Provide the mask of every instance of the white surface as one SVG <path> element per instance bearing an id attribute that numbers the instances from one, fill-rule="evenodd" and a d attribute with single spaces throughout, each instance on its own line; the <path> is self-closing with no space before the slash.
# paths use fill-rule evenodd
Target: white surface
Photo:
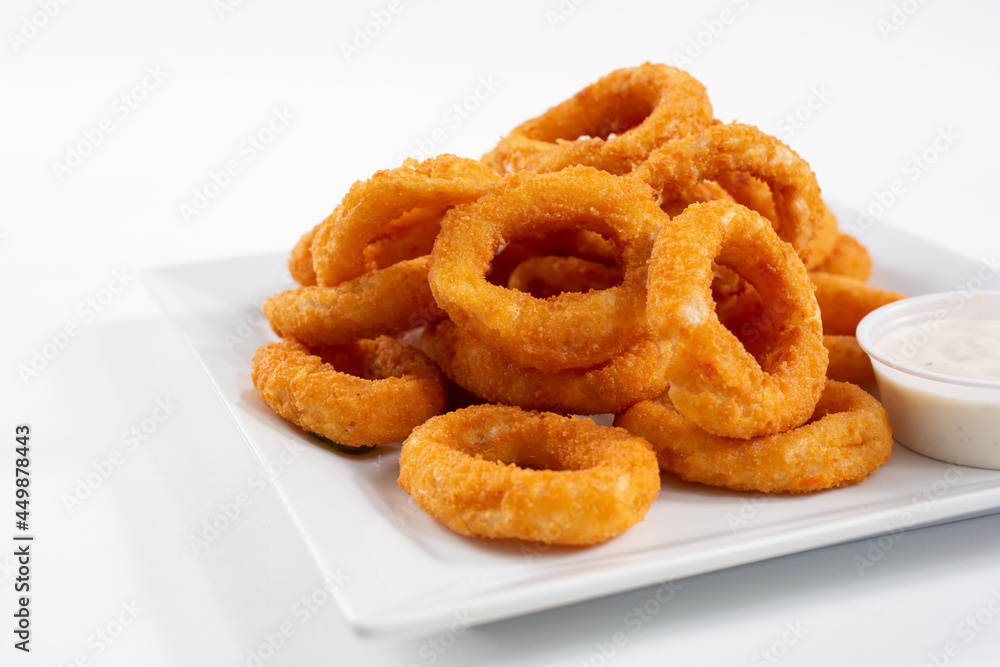
<path id="1" fill-rule="evenodd" d="M 254 391 L 249 375 L 253 350 L 276 337 L 264 326 L 251 326 L 236 339 L 225 335 L 234 320 L 263 324 L 263 315 L 244 306 L 286 287 L 291 279 L 285 273 L 286 253 L 161 268 L 146 273 L 144 283 L 192 347 L 274 483 L 311 548 L 321 571 L 341 571 L 348 578 L 335 597 L 350 627 L 368 635 L 430 634 L 445 631 L 460 613 L 476 625 L 743 564 L 919 526 L 1000 511 L 1000 472 L 949 466 L 897 447 L 890 461 L 866 483 L 825 493 L 789 496 L 735 493 L 680 482 L 669 475 L 643 522 L 615 540 L 587 549 L 548 548 L 544 545 L 476 540 L 457 536 L 424 513 L 396 484 L 398 447 L 383 447 L 366 456 L 344 455 L 319 446 L 314 439 L 275 415 Z M 911 294 L 946 287 L 950 279 L 976 270 L 976 263 L 915 238 L 898 229 L 883 227 L 868 234 L 868 249 L 881 269 L 894 267 L 895 252 L 904 247 L 919 266 L 934 265 L 938 270 L 932 277 L 905 264 L 898 267 L 913 274 L 872 278 L 877 286 Z M 350 512 L 329 512 L 329 507 L 351 507 Z"/>
<path id="2" fill-rule="evenodd" d="M 0 8 L 3 151 L 0 166 L 0 270 L 5 297 L 3 423 L 12 443 L 14 423 L 33 425 L 33 650 L 30 657 L 0 645 L 2 665 L 247 665 L 265 648 L 266 665 L 436 665 L 723 664 L 991 664 L 1000 650 L 1000 517 L 993 516 L 852 543 L 683 580 L 678 590 L 649 588 L 464 631 L 401 639 L 364 639 L 349 630 L 264 472 L 194 358 L 134 277 L 141 268 L 288 249 L 300 234 L 332 209 L 351 182 L 393 164 L 442 127 L 436 149 L 477 157 L 503 133 L 612 69 L 648 60 L 684 65 L 707 86 L 718 118 L 753 123 L 785 140 L 812 164 L 828 197 L 859 210 L 893 199 L 881 219 L 859 221 L 870 230 L 890 223 L 977 260 L 996 261 L 1000 243 L 994 204 L 996 176 L 1000 7 L 990 2 L 719 2 L 583 2 L 551 29 L 546 16 L 561 3 L 400 3 L 402 11 L 349 63 L 339 46 L 388 2 L 341 3 L 244 1 L 220 18 L 211 0 L 67 3 L 16 52 L 9 39 L 50 2 L 10 0 Z M 186 223 L 178 209 L 231 161 L 240 171 L 203 212 Z M 110 132 L 67 178 L 58 181 L 52 165 L 104 122 Z M 69 325 L 76 332 L 35 377 L 23 382 L 17 370 Z M 691 65 L 675 58 L 726 10 L 731 19 Z M 0 507 L 9 507 L 0 542 L 13 535 L 13 452 L 0 469 Z M 72 512 L 62 502 L 118 450 L 117 465 Z M 450 121 L 449 108 L 475 93 L 483 77 L 495 88 L 461 124 Z M 0 555 L 0 613 L 14 611 L 11 547 Z M 235 516 L 216 538 L 196 551 L 190 541 L 227 510 Z M 272 124 L 281 131 L 257 153 L 243 142 Z M 815 107 L 797 129 L 782 120 L 811 101 Z M 899 29 L 883 37 L 878 22 L 891 20 L 896 7 Z M 936 160 L 923 172 L 911 159 L 926 150 Z"/>

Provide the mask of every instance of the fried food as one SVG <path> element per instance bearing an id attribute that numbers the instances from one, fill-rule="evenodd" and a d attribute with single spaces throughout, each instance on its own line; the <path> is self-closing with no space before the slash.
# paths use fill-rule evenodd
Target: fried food
<path id="1" fill-rule="evenodd" d="M 832 209 L 823 201 L 824 216 L 823 223 L 816 229 L 814 237 L 810 247 L 810 253 L 804 260 L 809 269 L 817 268 L 827 261 L 835 249 L 841 234 L 838 221 Z"/>
<path id="2" fill-rule="evenodd" d="M 386 225 L 383 231 L 363 251 L 363 262 L 366 272 L 385 268 L 395 263 L 429 254 L 441 220 L 448 207 L 424 207 L 408 211 Z M 316 235 L 323 224 L 322 221 L 300 238 L 293 248 L 288 263 L 288 268 L 293 279 L 302 286 L 316 286 L 317 282 L 311 248 Z M 338 219 L 342 209 L 338 207 L 327 219 Z"/>
<path id="3" fill-rule="evenodd" d="M 717 178 L 720 186 L 737 202 L 757 212 L 773 223 L 778 224 L 778 217 L 770 187 L 763 181 L 744 171 L 720 173 Z"/>
<path id="4" fill-rule="evenodd" d="M 288 261 L 288 268 L 292 278 L 301 286 L 316 286 L 316 275 L 313 268 L 311 246 L 320 225 L 318 225 L 300 237 L 294 246 Z"/>
<path id="5" fill-rule="evenodd" d="M 677 412 L 666 397 L 637 404 L 616 418 L 615 424 L 647 439 L 654 447 L 661 467 L 685 480 L 742 491 L 804 493 L 861 482 L 888 460 L 893 442 L 891 429 L 885 411 L 877 400 L 855 385 L 832 381 L 827 382 L 809 422 L 793 430 L 761 438 L 739 439 L 720 437 L 706 432 Z"/>
<path id="6" fill-rule="evenodd" d="M 284 338 L 292 338 L 309 345 L 334 345 L 346 343 L 359 338 L 372 338 L 385 334 L 393 335 L 429 322 L 439 321 L 445 317 L 432 296 L 428 282 L 429 256 L 424 256 L 394 264 L 381 270 L 365 273 L 356 278 L 333 287 L 301 287 L 279 293 L 264 301 L 263 312 L 275 333 Z"/>
<path id="7" fill-rule="evenodd" d="M 655 232 L 668 220 L 654 201 L 654 192 L 645 184 L 635 179 L 619 178 L 589 167 L 572 167 L 550 174 L 520 172 L 510 175 L 476 202 L 452 208 L 446 215 L 433 249 L 429 280 L 435 300 L 457 325 L 520 364 L 551 372 L 600 364 L 645 338 L 645 299 L 646 265 Z M 621 259 L 622 284 L 590 293 L 565 293 L 545 300 L 489 283 L 484 277 L 499 247 L 509 240 L 530 237 L 566 228 L 583 228 L 611 238 Z"/>
<path id="8" fill-rule="evenodd" d="M 660 395 L 666 388 L 665 361 L 661 346 L 650 340 L 643 340 L 601 364 L 587 368 L 575 368 L 549 373 L 518 364 L 498 350 L 490 347 L 448 321 L 438 323 L 434 330 L 431 355 L 450 379 L 468 391 L 491 402 L 518 406 L 528 409 L 585 415 L 617 412 L 639 401 Z"/>
<path id="9" fill-rule="evenodd" d="M 589 419 L 526 411 L 516 407 L 483 405 L 465 408 L 431 419 L 415 429 L 401 446 L 399 484 L 426 512 L 458 534 L 489 538 L 512 538 L 564 545 L 587 545 L 605 541 L 642 520 L 659 491 L 660 481 L 656 458 L 647 442 L 621 429 L 597 425 Z"/>
<path id="10" fill-rule="evenodd" d="M 806 162 L 780 141 L 752 126 L 737 124 L 719 124 L 687 137 L 668 142 L 655 150 L 643 164 L 636 168 L 632 175 L 650 184 L 664 201 L 688 191 L 702 181 L 733 172 L 745 172 L 767 184 L 771 190 L 776 218 L 774 225 L 779 237 L 791 244 L 806 265 L 813 265 L 822 260 L 817 242 L 827 237 L 820 231 L 831 222 L 814 175 Z"/>
<path id="11" fill-rule="evenodd" d="M 519 239 L 510 243 L 508 247 L 522 247 L 531 251 L 534 256 L 572 256 L 599 263 L 610 264 L 615 264 L 617 260 L 617 253 L 614 245 L 610 240 L 595 232 L 584 229 L 565 228 L 556 230 L 542 235 Z"/>
<path id="12" fill-rule="evenodd" d="M 365 271 L 374 271 L 387 268 L 396 263 L 429 255 L 440 228 L 440 223 L 448 207 L 426 207 L 411 210 L 393 221 L 385 232 L 366 246 L 363 253 Z"/>
<path id="13" fill-rule="evenodd" d="M 858 324 L 862 318 L 874 309 L 903 298 L 903 295 L 893 291 L 874 288 L 855 278 L 818 271 L 810 271 L 809 276 L 815 287 L 815 293 L 822 315 L 824 333 L 828 335 L 845 335 L 854 336 Z"/>
<path id="14" fill-rule="evenodd" d="M 624 174 L 646 159 L 652 150 L 664 142 L 706 128 L 712 121 L 712 109 L 704 86 L 686 72 L 664 65 L 646 63 L 640 67 L 617 69 L 536 118 L 524 122 L 503 138 L 495 148 L 483 157 L 484 162 L 500 173 L 511 173 L 521 170 L 552 172 L 574 165 L 592 166 L 615 174 Z"/>
<path id="15" fill-rule="evenodd" d="M 509 286 L 509 277 L 517 267 L 528 259 L 545 256 L 573 257 L 610 266 L 617 264 L 617 251 L 612 243 L 597 233 L 582 229 L 560 229 L 540 236 L 528 237 L 507 243 L 496 255 L 486 276 L 489 283 L 503 287 Z"/>
<path id="16" fill-rule="evenodd" d="M 446 404 L 444 379 L 435 365 L 419 351 L 388 336 L 383 336 L 373 340 L 357 340 L 342 346 L 312 350 L 303 344 L 293 341 L 269 343 L 259 348 L 253 357 L 252 380 L 261 397 L 276 413 L 307 431 L 348 447 L 364 447 L 395 442 L 405 438 L 414 427 L 443 411 Z"/>
<path id="17" fill-rule="evenodd" d="M 383 236 L 387 226 L 410 210 L 428 207 L 444 207 L 476 200 L 498 178 L 488 168 L 476 161 L 445 154 L 422 162 L 408 159 L 398 168 L 380 171 L 367 180 L 355 183 L 334 213 L 321 223 L 315 234 L 311 248 L 313 266 L 319 286 L 334 286 L 357 277 L 365 272 L 364 250 L 370 242 Z"/>
<path id="18" fill-rule="evenodd" d="M 823 343 L 819 309 L 805 268 L 790 246 L 780 240 L 764 217 L 740 205 L 725 200 L 693 205 L 669 224 L 657 238 L 649 264 L 648 315 L 654 338 L 672 349 L 667 368 L 670 397 L 679 412 L 709 432 L 729 437 L 748 438 L 777 433 L 799 426 L 809 418 L 822 391 L 828 359 Z M 734 271 L 753 286 L 765 308 L 774 314 L 767 327 L 757 332 L 765 350 L 757 360 L 720 321 L 712 300 L 713 261 Z"/>
<path id="19" fill-rule="evenodd" d="M 642 519 L 659 489 L 658 466 L 694 481 L 742 490 L 801 493 L 861 481 L 887 459 L 893 437 L 879 403 L 850 383 L 871 384 L 872 365 L 852 334 L 865 313 L 902 295 L 865 286 L 872 264 L 865 247 L 841 232 L 809 165 L 785 144 L 751 126 L 714 120 L 706 89 L 685 71 L 648 63 L 612 72 L 560 104 L 515 128 L 480 160 L 443 155 L 381 171 L 354 184 L 329 216 L 300 238 L 288 259 L 289 272 L 301 286 L 266 299 L 263 312 L 283 342 L 262 346 L 254 357 L 253 380 L 263 398 L 281 416 L 350 453 L 406 437 L 400 460 L 399 484 L 430 514 L 460 534 L 581 545 L 605 541 Z M 637 434 L 558 414 L 617 414 L 616 422 Z"/>
<path id="20" fill-rule="evenodd" d="M 847 276 L 865 282 L 870 277 L 872 266 L 871 258 L 866 248 L 855 238 L 845 233 L 839 232 L 829 255 L 815 269 L 827 273 Z"/>
<path id="21" fill-rule="evenodd" d="M 689 204 L 723 199 L 730 201 L 736 201 L 734 197 L 716 182 L 712 181 L 703 181 L 688 191 L 661 202 L 661 208 L 672 218 L 680 214 Z"/>
<path id="22" fill-rule="evenodd" d="M 588 261 L 577 257 L 540 256 L 527 259 L 515 268 L 509 278 L 507 287 L 530 294 L 535 298 L 544 299 L 566 292 L 586 293 L 591 290 L 601 290 L 609 288 L 620 283 L 622 275 L 617 267 Z"/>
<path id="23" fill-rule="evenodd" d="M 831 379 L 850 383 L 865 387 L 874 385 L 876 381 L 870 357 L 862 349 L 854 336 L 838 335 L 825 335 L 823 341 L 829 353 L 829 365 L 827 371 L 827 377 Z"/>

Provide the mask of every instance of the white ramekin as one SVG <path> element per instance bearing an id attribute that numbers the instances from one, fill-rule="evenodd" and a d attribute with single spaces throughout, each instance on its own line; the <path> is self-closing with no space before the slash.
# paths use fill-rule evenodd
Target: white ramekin
<path id="1" fill-rule="evenodd" d="M 914 344 L 920 345 L 921 336 L 931 336 L 940 322 L 956 319 L 977 318 L 1000 318 L 1000 291 L 983 291 L 972 293 L 951 292 L 907 298 L 879 308 L 867 315 L 857 327 L 857 341 L 871 359 L 881 399 L 889 417 L 895 440 L 916 452 L 945 462 L 983 468 L 1000 469 L 1000 381 L 963 378 L 936 373 L 890 358 L 878 349 L 878 343 L 885 336 L 901 328 L 916 325 L 923 333 L 915 335 Z"/>

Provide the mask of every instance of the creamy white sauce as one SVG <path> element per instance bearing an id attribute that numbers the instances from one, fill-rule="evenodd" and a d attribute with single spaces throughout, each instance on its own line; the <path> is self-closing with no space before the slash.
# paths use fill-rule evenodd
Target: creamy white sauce
<path id="1" fill-rule="evenodd" d="M 873 359 L 881 400 L 889 416 L 894 436 L 899 442 L 920 453 L 947 462 L 986 468 L 1000 469 L 1000 318 L 957 318 L 932 320 L 891 332 L 874 345 L 880 354 L 893 360 L 901 368 L 928 371 L 956 379 L 946 382 L 890 367 Z M 974 386 L 961 383 L 960 378 L 996 381 L 994 386 Z"/>
<path id="2" fill-rule="evenodd" d="M 889 416 L 895 439 L 915 451 L 939 460 L 978 467 L 1000 469 L 1000 391 L 951 385 L 906 375 L 890 368 L 882 367 L 877 371 L 881 400 Z"/>
<path id="3" fill-rule="evenodd" d="M 880 352 L 899 363 L 935 373 L 959 377 L 1000 381 L 1000 318 L 969 318 L 940 321 L 930 321 L 897 330 L 884 337 L 876 346 Z"/>

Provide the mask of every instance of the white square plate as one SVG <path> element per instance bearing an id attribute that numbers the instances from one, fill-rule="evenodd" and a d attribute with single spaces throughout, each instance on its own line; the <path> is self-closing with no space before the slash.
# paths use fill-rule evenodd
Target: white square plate
<path id="1" fill-rule="evenodd" d="M 682 482 L 664 474 L 662 490 L 643 522 L 608 543 L 581 549 L 467 538 L 453 533 L 421 511 L 396 484 L 398 447 L 382 447 L 360 458 L 333 452 L 275 415 L 259 397 L 250 380 L 251 357 L 258 346 L 274 338 L 260 311 L 260 302 L 272 293 L 291 287 L 285 253 L 150 270 L 144 275 L 146 285 L 195 351 L 258 457 L 267 469 L 322 570 L 337 582 L 337 601 L 351 626 L 370 634 L 434 633 L 458 622 L 483 623 L 724 568 L 919 526 L 1000 511 L 1000 472 L 953 466 L 925 458 L 896 444 L 890 461 L 864 484 L 803 496 L 769 496 L 732 492 Z M 943 250 L 882 223 L 868 230 L 862 238 L 877 266 L 870 283 L 912 295 L 959 288 L 977 271 L 978 263 Z"/>

